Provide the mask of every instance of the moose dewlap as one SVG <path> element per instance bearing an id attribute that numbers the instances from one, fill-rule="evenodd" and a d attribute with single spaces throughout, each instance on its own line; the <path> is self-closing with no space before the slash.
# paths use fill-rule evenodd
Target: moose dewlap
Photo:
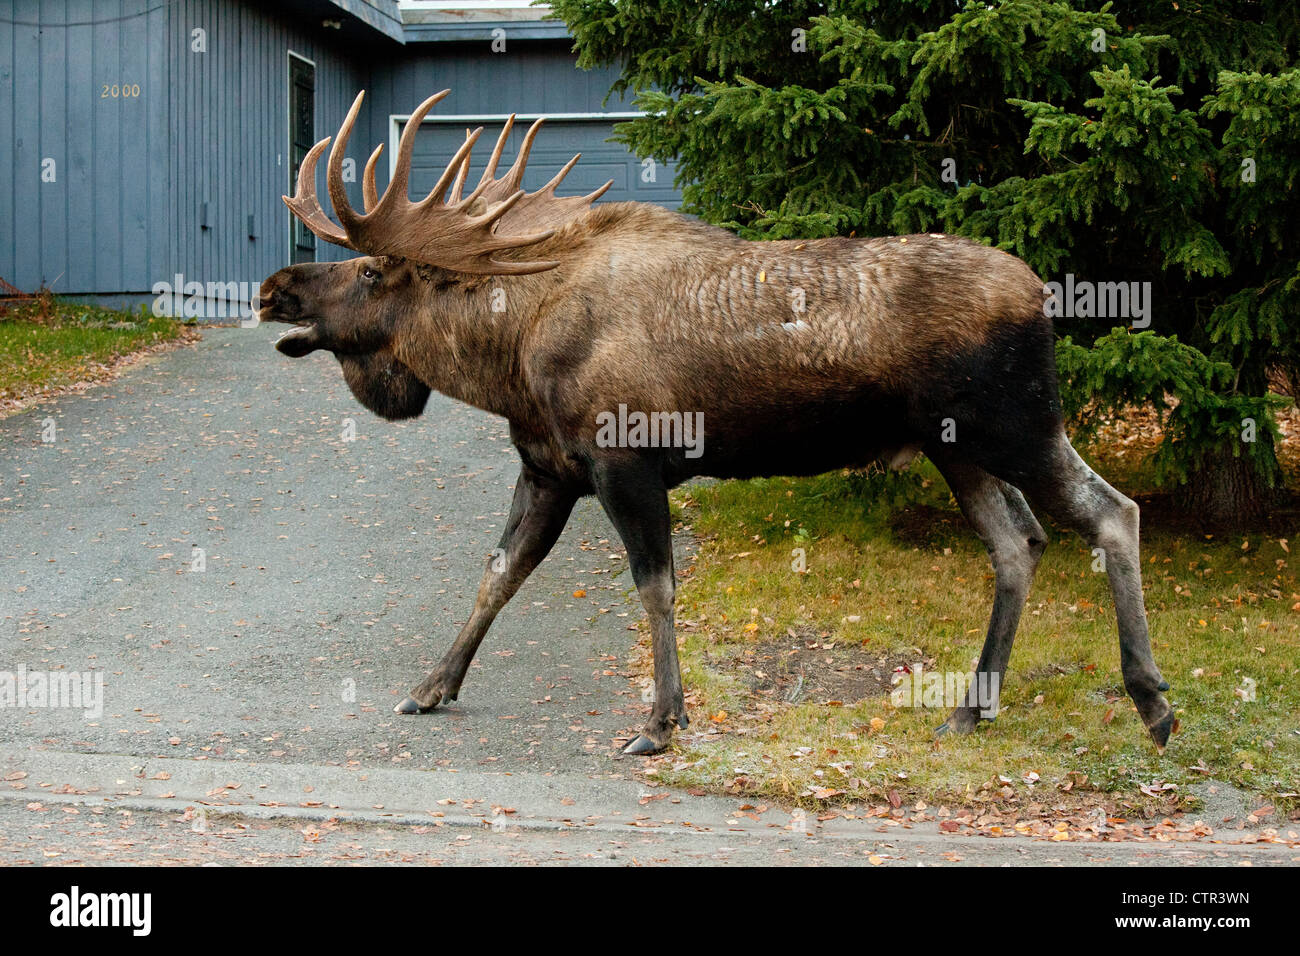
<path id="1" fill-rule="evenodd" d="M 1029 500 L 1103 550 L 1116 607 L 1124 684 L 1157 746 L 1166 744 L 1175 720 L 1149 646 L 1140 577 L 1138 508 L 1081 461 L 1062 430 L 1051 319 L 1044 311 L 1044 284 L 1021 259 L 947 234 L 756 243 L 652 205 L 594 202 L 610 184 L 586 196 L 558 197 L 555 190 L 578 156 L 536 193 L 521 189 L 527 157 L 543 121 L 532 124 L 510 169 L 498 179 L 497 168 L 514 121 L 507 122 L 478 185 L 465 195 L 471 152 L 482 130 L 471 133 L 427 197 L 412 203 L 407 194 L 415 130 L 445 90 L 422 103 L 405 126 L 391 183 L 381 197 L 375 186 L 376 149 L 364 168 L 362 212 L 351 207 L 342 178 L 343 157 L 363 99 L 358 94 L 330 151 L 326 181 L 338 224 L 328 217 L 315 193 L 315 166 L 331 140 L 318 142 L 303 161 L 290 208 L 317 236 L 360 253 L 346 262 L 295 265 L 270 276 L 261 288 L 262 319 L 289 323 L 276 348 L 295 358 L 323 348 L 336 355 L 353 395 L 378 414 L 393 419 L 419 415 L 432 389 L 507 418 L 522 464 L 506 529 L 485 569 L 472 613 L 447 654 L 396 709 L 421 714 L 458 695 L 469 664 L 496 614 L 553 546 L 578 498 L 595 494 L 621 536 L 653 636 L 656 693 L 647 723 L 625 753 L 656 753 L 687 720 L 673 627 L 674 579 L 667 490 L 687 478 L 809 474 L 881 460 L 899 465 L 921 451 L 937 465 L 990 554 L 997 579 L 992 614 L 972 687 L 1001 687 L 1023 605 L 1046 540 Z M 939 730 L 967 731 L 996 707 L 972 697 L 959 703 Z"/>

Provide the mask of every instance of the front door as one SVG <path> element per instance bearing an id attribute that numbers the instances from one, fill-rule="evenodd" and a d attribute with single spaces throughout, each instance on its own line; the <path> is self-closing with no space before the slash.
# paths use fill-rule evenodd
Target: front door
<path id="1" fill-rule="evenodd" d="M 289 57 L 289 180 L 286 195 L 294 195 L 298 171 L 303 160 L 315 141 L 314 104 L 314 64 L 291 53 Z M 316 236 L 299 220 L 290 214 L 290 263 L 314 262 L 316 258 Z"/>

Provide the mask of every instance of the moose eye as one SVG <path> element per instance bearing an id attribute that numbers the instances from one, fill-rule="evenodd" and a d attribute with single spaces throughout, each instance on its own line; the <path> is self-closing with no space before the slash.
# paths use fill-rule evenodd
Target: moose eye
<path id="1" fill-rule="evenodd" d="M 379 277 L 379 273 L 375 270 L 369 267 L 363 268 L 363 277 L 367 279 L 376 279 Z"/>

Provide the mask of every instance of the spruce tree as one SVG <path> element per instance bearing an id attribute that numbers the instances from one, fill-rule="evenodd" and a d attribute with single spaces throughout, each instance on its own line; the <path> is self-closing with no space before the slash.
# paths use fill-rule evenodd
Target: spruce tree
<path id="1" fill-rule="evenodd" d="M 906 233 L 940 229 L 992 243 L 1023 257 L 1046 281 L 1151 291 L 1142 311 L 1115 318 L 1083 300 L 1056 318 L 1063 399 L 1080 429 L 1130 404 L 1148 404 L 1160 412 L 1164 438 L 1156 454 L 1157 478 L 1211 525 L 1228 526 L 1261 518 L 1281 489 L 1271 375 L 1295 381 L 1300 370 L 1300 69 L 1295 68 L 1300 17 L 1292 0 L 1126 0 L 1120 2 L 875 0 L 816 3 L 803 0 L 553 0 L 574 37 L 580 66 L 618 66 L 616 90 L 632 92 L 647 115 L 619 127 L 619 137 L 641 156 L 676 162 L 686 210 L 755 239 Z"/>

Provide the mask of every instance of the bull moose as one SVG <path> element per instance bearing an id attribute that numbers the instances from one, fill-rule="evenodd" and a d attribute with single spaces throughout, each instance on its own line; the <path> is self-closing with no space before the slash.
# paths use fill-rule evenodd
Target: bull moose
<path id="1" fill-rule="evenodd" d="M 342 178 L 343 159 L 364 93 L 353 102 L 330 151 L 326 178 L 337 224 L 316 197 L 315 170 L 329 137 L 306 154 L 288 207 L 318 237 L 361 254 L 347 261 L 293 265 L 274 274 L 260 287 L 261 319 L 291 324 L 275 343 L 280 353 L 297 358 L 322 348 L 334 353 L 357 400 L 391 421 L 420 415 L 432 389 L 506 418 L 522 464 L 501 545 L 505 568 L 489 559 L 470 617 L 437 667 L 394 709 L 401 714 L 425 713 L 458 696 L 470 662 L 496 614 L 553 547 L 579 497 L 595 494 L 621 537 L 653 638 L 655 696 L 648 722 L 623 753 L 658 753 L 687 721 L 674 632 L 674 575 L 667 490 L 690 478 L 810 475 L 883 461 L 898 468 L 922 452 L 936 465 L 991 556 L 996 582 L 991 618 L 969 695 L 938 730 L 968 731 L 988 715 L 974 697 L 976 686 L 999 685 L 1046 536 L 1026 499 L 1103 550 L 1117 617 L 1124 684 L 1157 747 L 1164 748 L 1175 720 L 1150 648 L 1140 575 L 1138 506 L 1087 467 L 1065 436 L 1044 284 L 1022 260 L 950 234 L 755 242 L 659 207 L 635 202 L 593 203 L 611 184 L 584 196 L 556 197 L 555 190 L 578 156 L 536 193 L 521 189 L 528 154 L 543 121 L 534 122 L 505 176 L 495 175 L 515 117 L 507 122 L 477 187 L 463 196 L 477 130 L 468 136 L 426 198 L 412 203 L 407 185 L 416 130 L 446 89 L 423 101 L 404 128 L 392 180 L 380 198 L 373 176 L 382 145 L 368 158 L 362 182 L 364 213 L 351 207 Z M 602 420 L 623 413 L 698 419 L 704 431 L 693 444 L 602 440 Z"/>

